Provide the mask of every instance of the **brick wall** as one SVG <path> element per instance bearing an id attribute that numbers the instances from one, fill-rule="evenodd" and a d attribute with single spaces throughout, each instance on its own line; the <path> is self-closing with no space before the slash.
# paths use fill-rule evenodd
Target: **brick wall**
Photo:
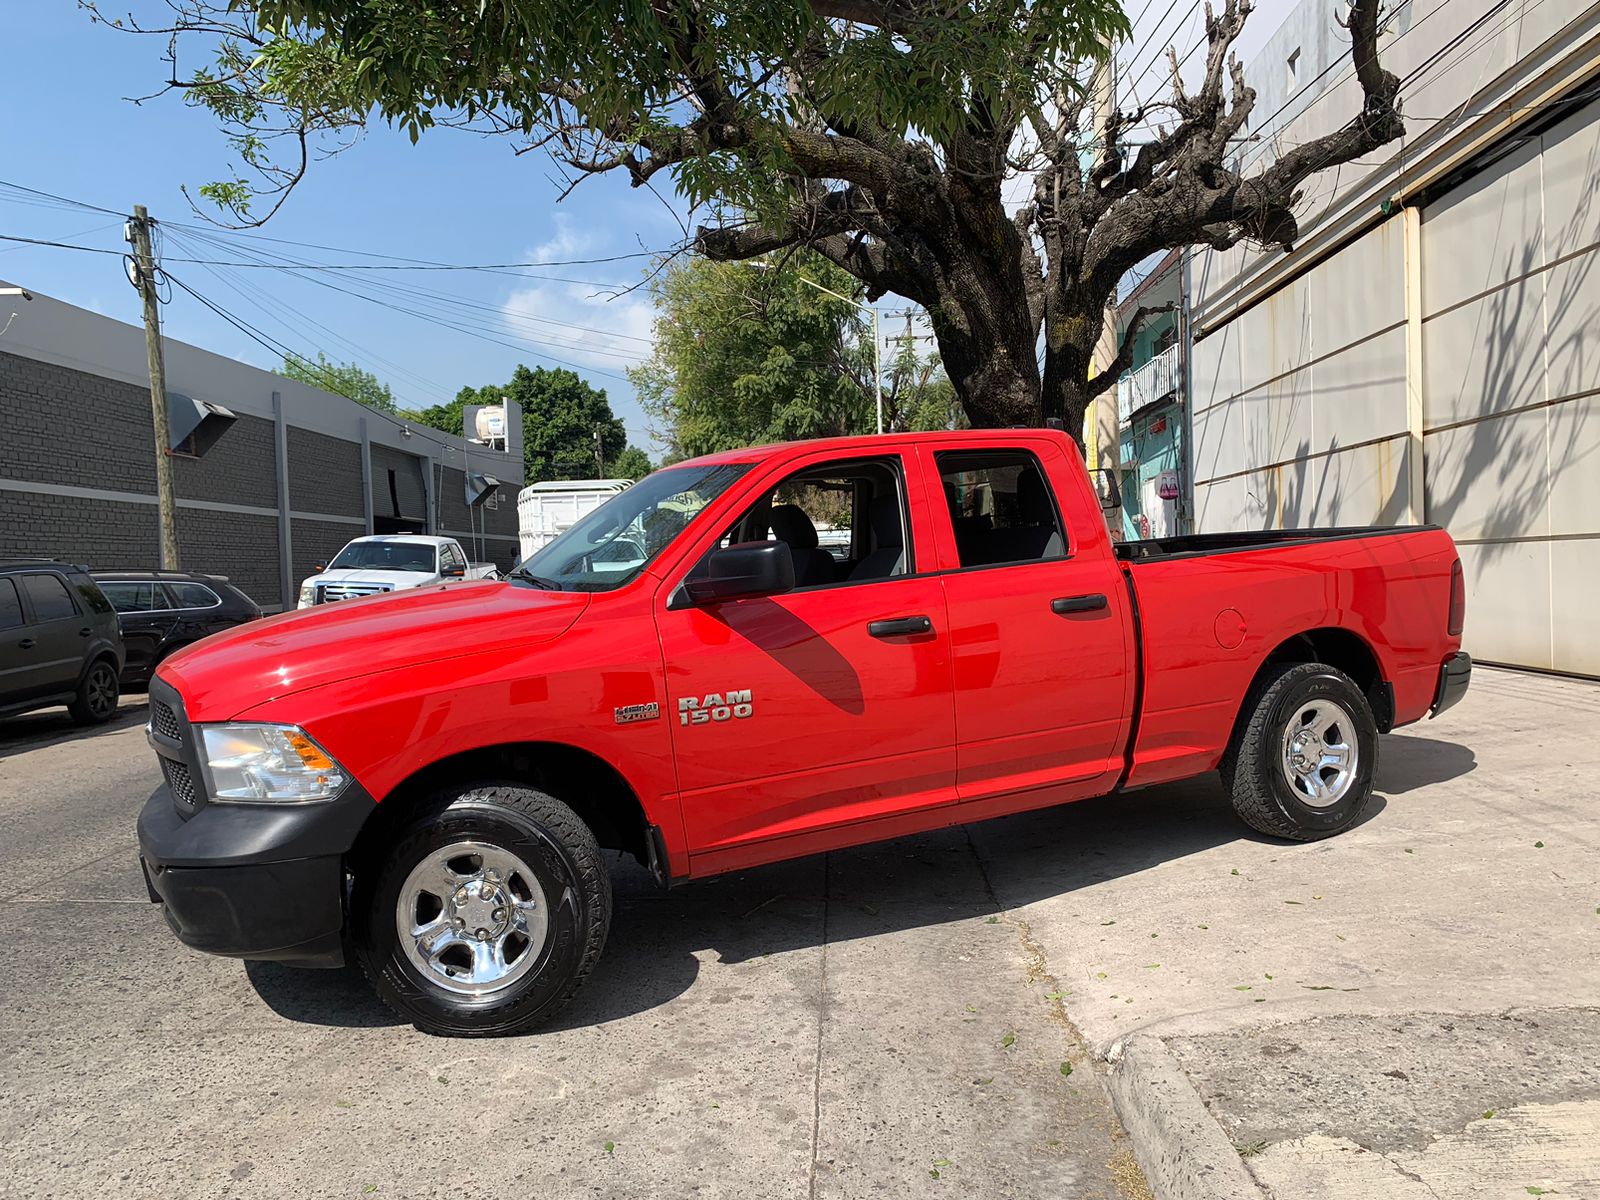
<path id="1" fill-rule="evenodd" d="M 289 489 L 291 508 L 296 511 L 361 516 L 364 512 L 361 472 L 361 445 L 357 443 L 290 426 L 286 431 L 289 468 Z"/>
<path id="2" fill-rule="evenodd" d="M 350 540 L 365 535 L 362 527 L 351 524 L 298 519 L 292 520 L 291 529 L 292 559 L 291 566 L 294 585 L 297 590 L 301 580 L 312 574 L 314 564 L 329 562 Z"/>
<path id="3" fill-rule="evenodd" d="M 0 477 L 151 494 L 155 487 L 149 389 L 0 352 Z"/>
<path id="4" fill-rule="evenodd" d="M 516 484 L 508 481 L 499 491 L 497 509 L 481 505 L 473 510 L 467 505 L 465 495 L 465 473 L 458 469 L 441 466 L 436 472 L 439 501 L 439 533 L 457 537 L 473 560 L 487 561 L 493 561 L 503 571 L 509 570 L 520 555 L 517 541 Z"/>

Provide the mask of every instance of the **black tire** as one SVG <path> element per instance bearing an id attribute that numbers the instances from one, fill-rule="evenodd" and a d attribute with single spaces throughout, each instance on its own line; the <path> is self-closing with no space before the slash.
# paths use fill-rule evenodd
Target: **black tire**
<path id="1" fill-rule="evenodd" d="M 92 662 L 84 673 L 75 698 L 68 706 L 69 715 L 79 725 L 98 725 L 108 721 L 117 713 L 120 694 L 120 684 L 114 663 L 109 658 L 101 657 Z"/>
<path id="2" fill-rule="evenodd" d="M 445 791 L 418 820 L 404 827 L 365 869 L 357 865 L 351 904 L 357 959 L 380 996 L 394 1011 L 422 1031 L 443 1036 L 501 1036 L 525 1032 L 550 1019 L 572 999 L 596 964 L 608 934 L 612 900 L 610 878 L 592 831 L 565 803 L 539 790 L 511 784 L 479 784 Z M 539 945 L 524 940 L 522 952 L 532 956 L 521 977 L 485 995 L 464 995 L 451 990 L 413 961 L 397 924 L 401 892 L 413 870 L 437 852 L 465 840 L 508 852 L 530 871 L 542 891 L 547 928 Z"/>
<path id="3" fill-rule="evenodd" d="M 1360 819 L 1370 801 L 1378 756 L 1378 730 L 1367 697 L 1347 675 L 1324 663 L 1288 664 L 1259 681 L 1246 701 L 1245 715 L 1221 763 L 1222 779 L 1239 817 L 1252 828 L 1267 835 L 1292 840 L 1313 841 L 1342 832 Z M 1328 712 L 1315 707 L 1319 701 L 1330 701 L 1348 715 L 1351 729 L 1334 726 L 1343 744 L 1354 746 L 1356 762 L 1348 782 L 1335 801 L 1312 801 L 1306 792 L 1291 782 L 1287 746 L 1309 712 Z M 1327 768 L 1335 780 L 1338 776 L 1336 768 Z"/>

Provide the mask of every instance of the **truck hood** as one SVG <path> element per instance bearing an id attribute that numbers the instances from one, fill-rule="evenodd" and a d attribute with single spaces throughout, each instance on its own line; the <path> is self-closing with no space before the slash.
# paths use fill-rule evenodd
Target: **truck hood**
<path id="1" fill-rule="evenodd" d="M 477 581 L 429 586 L 274 615 L 203 639 L 166 659 L 157 673 L 181 693 L 191 721 L 222 721 L 260 703 L 349 678 L 483 651 L 521 647 L 555 639 L 571 626 L 589 602 L 589 594 L 545 592 L 498 581 Z"/>
<path id="2" fill-rule="evenodd" d="M 412 587 L 437 580 L 436 574 L 422 572 L 361 568 L 347 568 L 332 570 L 306 578 L 304 584 L 333 583 L 351 583 L 385 585 L 396 589 Z"/>

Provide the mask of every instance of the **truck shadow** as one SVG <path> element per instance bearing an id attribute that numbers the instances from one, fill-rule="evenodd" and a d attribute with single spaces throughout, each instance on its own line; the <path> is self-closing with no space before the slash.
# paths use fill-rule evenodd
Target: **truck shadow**
<path id="1" fill-rule="evenodd" d="M 1285 854 L 1314 853 L 1312 845 L 1273 842 L 1239 823 L 1215 774 L 1192 780 L 811 857 L 690 883 L 663 894 L 644 870 L 626 859 L 611 865 L 616 902 L 608 945 L 594 974 L 570 1006 L 546 1030 L 557 1031 L 599 1026 L 670 1006 L 687 996 L 707 964 L 733 965 L 960 921 L 987 919 L 1005 910 L 1056 897 L 1244 839 L 1280 846 Z M 375 997 L 358 971 L 303 971 L 265 963 L 250 963 L 249 978 L 264 1002 L 286 1019 L 340 1027 L 377 1027 L 401 1023 Z M 1361 824 L 1382 819 L 1389 797 L 1458 777 L 1476 766 L 1470 749 L 1453 744 L 1409 737 L 1385 739 L 1377 792 Z M 743 1001 L 749 987 L 732 978 L 692 1004 Z"/>

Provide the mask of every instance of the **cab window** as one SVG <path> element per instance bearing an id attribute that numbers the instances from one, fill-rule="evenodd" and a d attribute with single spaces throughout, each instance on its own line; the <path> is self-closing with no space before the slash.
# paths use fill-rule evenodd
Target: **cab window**
<path id="1" fill-rule="evenodd" d="M 719 545 L 774 539 L 789 544 L 798 589 L 871 582 L 908 574 L 912 568 L 902 474 L 897 457 L 842 461 L 805 468 L 790 475 L 750 506 L 719 540 Z"/>
<path id="2" fill-rule="evenodd" d="M 1036 458 L 1022 451 L 942 453 L 936 456 L 962 569 L 1066 558 L 1068 545 L 1049 485 Z"/>
<path id="3" fill-rule="evenodd" d="M 19 595 L 12 579 L 7 577 L 0 577 L 0 630 L 19 627 L 24 623 Z"/>

